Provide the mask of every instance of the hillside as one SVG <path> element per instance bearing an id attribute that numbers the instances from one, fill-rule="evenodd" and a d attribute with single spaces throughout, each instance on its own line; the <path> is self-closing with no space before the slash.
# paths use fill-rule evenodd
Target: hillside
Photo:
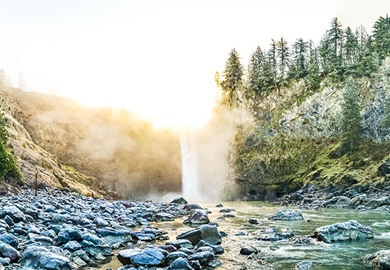
<path id="1" fill-rule="evenodd" d="M 232 168 L 231 177 L 239 187 L 238 198 L 271 200 L 309 184 L 313 184 L 321 188 L 330 190 L 337 186 L 346 189 L 382 189 L 388 184 L 390 168 L 390 19 L 387 15 L 375 21 L 371 34 L 362 27 L 354 30 L 349 27 L 344 28 L 337 18 L 332 19 L 319 44 L 299 38 L 290 46 L 283 37 L 278 40 L 272 39 L 270 48 L 266 50 L 257 47 L 250 57 L 248 66 L 244 69 L 237 51 L 233 48 L 226 62 L 224 71 L 215 73 L 215 79 L 220 91 L 220 105 L 234 109 L 239 108 L 249 112 L 255 121 L 250 125 L 237 125 L 237 133 L 232 147 L 230 160 Z"/>
<path id="2" fill-rule="evenodd" d="M 110 190 L 109 194 L 116 194 L 127 197 L 138 198 L 150 193 L 176 191 L 180 189 L 180 153 L 177 135 L 171 131 L 154 129 L 148 122 L 139 119 L 125 111 L 110 109 L 92 109 L 83 107 L 74 102 L 64 98 L 38 93 L 22 91 L 3 87 L 0 91 L 1 96 L 4 100 L 6 115 L 9 122 L 10 140 L 11 147 L 15 153 L 22 170 L 24 182 L 31 186 L 35 184 L 35 174 L 39 169 L 39 182 L 58 187 L 67 187 L 73 190 L 89 195 L 96 193 L 107 194 L 106 190 Z"/>

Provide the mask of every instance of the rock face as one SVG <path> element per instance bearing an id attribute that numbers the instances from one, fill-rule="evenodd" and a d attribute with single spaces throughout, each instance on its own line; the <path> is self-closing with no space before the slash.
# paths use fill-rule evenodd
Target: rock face
<path id="1" fill-rule="evenodd" d="M 274 214 L 270 217 L 268 218 L 271 220 L 278 220 L 291 221 L 302 220 L 304 219 L 300 211 L 299 210 L 289 209 L 283 209 Z"/>
<path id="2" fill-rule="evenodd" d="M 339 241 L 368 239 L 373 238 L 373 230 L 369 227 L 365 227 L 359 223 L 355 220 L 351 220 L 343 223 L 338 223 L 318 228 L 315 231 L 312 235 L 312 237 L 318 239 L 316 240 L 322 241 L 328 243 Z"/>
<path id="3" fill-rule="evenodd" d="M 202 225 L 195 229 L 182 233 L 175 238 L 180 239 L 186 239 L 188 240 L 194 245 L 198 244 L 201 240 L 203 240 L 209 244 L 213 245 L 221 243 L 221 236 L 218 231 L 217 227 L 210 225 Z"/>
<path id="4" fill-rule="evenodd" d="M 390 269 L 390 250 L 381 250 L 373 254 L 368 255 L 363 258 L 363 261 L 374 269 L 386 270 Z"/>

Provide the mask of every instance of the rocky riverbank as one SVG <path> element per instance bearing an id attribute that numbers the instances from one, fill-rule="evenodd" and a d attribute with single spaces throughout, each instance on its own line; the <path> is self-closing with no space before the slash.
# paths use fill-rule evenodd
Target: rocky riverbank
<path id="1" fill-rule="evenodd" d="M 318 210 L 322 208 L 348 208 L 362 210 L 371 210 L 375 209 L 390 211 L 390 187 L 382 183 L 378 183 L 377 185 L 361 186 L 348 188 L 343 186 L 329 186 L 326 188 L 319 188 L 310 184 L 297 191 L 279 198 L 276 203 L 285 206 L 296 206 L 302 209 L 314 209 Z"/>
<path id="2" fill-rule="evenodd" d="M 32 190 L 26 189 L 19 194 L 0 197 L 0 264 L 9 270 L 24 269 L 51 269 L 55 270 L 78 269 L 93 269 L 112 259 L 114 249 L 123 249 L 118 256 L 119 260 L 126 265 L 123 269 L 133 269 L 137 266 L 164 266 L 170 269 L 179 269 L 175 266 L 186 267 L 181 269 L 199 269 L 203 266 L 216 266 L 221 263 L 214 259 L 219 254 L 223 253 L 220 234 L 215 226 L 209 225 L 200 226 L 178 236 L 178 240 L 167 241 L 163 247 L 152 242 L 169 240 L 165 232 L 149 226 L 150 222 L 171 221 L 180 216 L 188 216 L 188 222 L 200 225 L 210 221 L 203 219 L 208 216 L 198 205 L 175 203 L 166 204 L 148 201 L 143 202 L 127 201 L 110 201 L 102 199 L 94 199 L 72 192 L 66 189 L 60 190 L 48 189 L 40 190 L 36 197 Z"/>
<path id="3" fill-rule="evenodd" d="M 311 252 L 319 250 L 320 257 L 327 253 L 328 245 L 341 241 L 346 243 L 363 241 L 368 246 L 377 244 L 375 234 L 382 217 L 374 223 L 366 217 L 369 211 L 358 212 L 350 210 L 336 219 L 332 219 L 334 214 L 328 212 L 344 207 L 351 207 L 351 202 L 362 196 L 368 196 L 363 205 L 366 209 L 375 202 L 384 201 L 385 192 L 374 192 L 375 196 L 356 193 L 350 199 L 347 195 L 351 190 L 335 195 L 336 203 L 331 203 L 323 196 L 331 194 L 317 190 L 312 186 L 308 186 L 286 197 L 282 202 L 299 206 L 301 210 L 279 206 L 252 208 L 243 216 L 245 209 L 236 209 L 217 204 L 207 210 L 196 204 L 190 204 L 181 198 L 170 203 L 125 201 L 112 201 L 87 197 L 67 190 L 41 189 L 36 197 L 33 190 L 25 189 L 19 194 L 8 194 L 0 197 L 0 267 L 8 270 L 25 269 L 50 269 L 54 270 L 93 269 L 144 269 L 227 269 L 302 269 L 310 269 L 311 265 L 319 265 L 320 258 L 316 258 Z M 384 265 L 389 262 L 386 250 L 390 248 L 387 244 L 380 242 L 380 246 L 368 249 L 366 254 L 359 255 L 356 265 Z M 306 256 L 297 257 L 291 267 L 289 256 L 296 256 L 294 252 L 286 255 L 287 268 L 280 257 L 288 249 L 301 249 L 312 256 L 309 260 L 305 260 Z M 113 260 L 118 262 L 117 266 L 109 268 L 101 266 Z M 379 231 L 385 235 L 390 231 L 386 223 Z M 387 210 L 386 205 L 382 204 L 375 209 Z M 375 211 L 385 216 L 388 211 Z M 174 228 L 180 223 L 180 231 Z M 318 208 L 316 200 L 321 203 Z"/>

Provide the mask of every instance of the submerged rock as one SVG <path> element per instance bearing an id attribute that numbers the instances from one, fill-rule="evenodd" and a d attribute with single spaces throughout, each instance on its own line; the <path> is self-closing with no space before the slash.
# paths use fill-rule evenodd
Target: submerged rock
<path id="1" fill-rule="evenodd" d="M 302 220 L 304 219 L 300 211 L 299 210 L 291 209 L 284 209 L 277 212 L 270 217 L 268 218 L 271 220 L 276 220 L 291 221 Z"/>
<path id="2" fill-rule="evenodd" d="M 256 248 L 252 247 L 242 247 L 240 250 L 240 254 L 243 255 L 250 255 L 254 253 L 257 254 L 258 252 L 258 250 Z"/>
<path id="3" fill-rule="evenodd" d="M 302 261 L 297 264 L 296 263 L 295 270 L 308 270 L 312 268 L 312 262 L 310 261 L 305 260 L 307 261 Z"/>
<path id="4" fill-rule="evenodd" d="M 359 223 L 355 220 L 351 220 L 343 223 L 338 223 L 318 228 L 315 231 L 312 235 L 312 237 L 317 239 L 318 241 L 322 241 L 328 243 L 339 241 L 354 240 L 368 239 L 373 238 L 373 230 L 369 227 L 365 227 Z"/>
<path id="5" fill-rule="evenodd" d="M 381 250 L 377 252 L 376 253 L 364 256 L 363 259 L 364 263 L 368 264 L 369 265 L 374 269 L 386 270 L 390 269 L 390 250 Z"/>

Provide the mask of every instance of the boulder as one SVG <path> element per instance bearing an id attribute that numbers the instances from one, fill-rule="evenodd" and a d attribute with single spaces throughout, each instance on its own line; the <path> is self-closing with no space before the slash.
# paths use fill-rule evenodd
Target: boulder
<path id="1" fill-rule="evenodd" d="M 190 261 L 197 261 L 203 266 L 207 265 L 210 262 L 214 259 L 214 255 L 212 252 L 208 252 L 207 251 L 203 252 L 198 252 L 194 254 L 189 256 L 188 259 Z"/>
<path id="2" fill-rule="evenodd" d="M 202 225 L 197 228 L 182 233 L 175 238 L 180 239 L 186 239 L 190 241 L 193 245 L 196 245 L 199 241 L 203 240 L 208 243 L 212 245 L 219 244 L 221 243 L 221 236 L 218 231 L 217 227 L 210 225 Z"/>
<path id="3" fill-rule="evenodd" d="M 207 214 L 205 210 L 201 209 L 194 209 L 196 210 L 192 211 L 188 219 L 188 222 L 195 225 L 206 224 L 210 222 L 210 221 Z"/>
<path id="4" fill-rule="evenodd" d="M 2 257 L 9 258 L 11 262 L 16 262 L 20 259 L 21 255 L 20 254 L 16 249 L 9 245 L 3 242 L 0 242 L 0 253 Z"/>
<path id="5" fill-rule="evenodd" d="M 310 261 L 305 260 L 307 261 L 302 261 L 297 264 L 296 263 L 295 270 L 308 270 L 312 268 L 312 262 Z"/>
<path id="6" fill-rule="evenodd" d="M 8 244 L 14 248 L 18 248 L 19 243 L 19 239 L 15 236 L 11 234 L 7 233 L 3 233 L 5 234 L 0 235 L 0 241 L 4 242 L 4 243 Z"/>
<path id="7" fill-rule="evenodd" d="M 23 253 L 23 258 L 22 256 L 21 264 L 23 269 L 41 269 L 62 270 L 71 270 L 71 264 L 69 259 L 63 256 L 50 252 L 46 248 L 37 246 L 28 246 Z"/>
<path id="8" fill-rule="evenodd" d="M 343 223 L 338 223 L 321 227 L 316 229 L 312 236 L 312 237 L 317 239 L 318 241 L 322 241 L 328 243 L 339 241 L 354 240 L 368 239 L 373 238 L 373 230 L 369 227 L 365 227 L 359 223 L 355 220 L 351 220 Z"/>
<path id="9" fill-rule="evenodd" d="M 302 220 L 304 219 L 300 211 L 299 210 L 291 209 L 284 209 L 277 212 L 270 217 L 268 218 L 271 220 L 276 220 L 291 221 Z"/>
<path id="10" fill-rule="evenodd" d="M 180 198 L 177 198 L 172 201 L 171 202 L 171 203 L 178 204 L 188 204 L 187 200 L 186 200 L 182 197 L 178 197 Z"/>
<path id="11" fill-rule="evenodd" d="M 0 218 L 3 218 L 8 215 L 12 220 L 16 223 L 23 221 L 23 222 L 26 221 L 26 218 L 23 212 L 19 210 L 19 208 L 15 206 L 6 206 L 8 207 L 3 207 L 0 211 Z"/>
<path id="12" fill-rule="evenodd" d="M 158 266 L 164 263 L 165 257 L 161 250 L 157 248 L 151 248 L 149 247 L 144 250 L 135 249 L 129 250 L 124 250 L 120 251 L 118 255 L 118 259 L 121 263 L 125 265 L 128 264 L 132 264 L 136 266 Z"/>
<path id="13" fill-rule="evenodd" d="M 390 160 L 386 160 L 385 162 L 381 164 L 378 168 L 378 174 L 381 176 L 385 176 L 389 174 L 390 174 Z"/>
<path id="14" fill-rule="evenodd" d="M 363 259 L 364 263 L 365 263 L 370 266 L 374 269 L 386 270 L 390 269 L 390 250 L 381 250 L 377 252 L 376 253 L 364 256 Z"/>
<path id="15" fill-rule="evenodd" d="M 256 248 L 252 247 L 242 247 L 240 250 L 240 254 L 243 255 L 250 255 L 254 253 L 256 253 L 254 254 L 258 253 L 258 250 Z"/>
<path id="16" fill-rule="evenodd" d="M 194 269 L 189 263 L 187 259 L 180 257 L 173 261 L 167 269 L 168 270 L 194 270 Z"/>

